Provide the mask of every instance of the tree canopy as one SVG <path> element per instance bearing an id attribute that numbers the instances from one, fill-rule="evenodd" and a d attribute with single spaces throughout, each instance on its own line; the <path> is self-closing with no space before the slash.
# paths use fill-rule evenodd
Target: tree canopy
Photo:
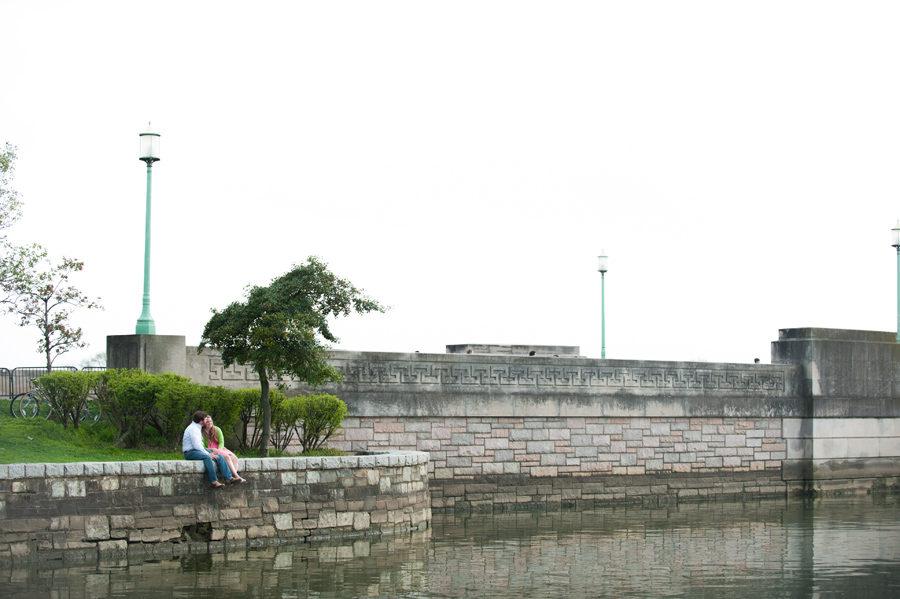
<path id="1" fill-rule="evenodd" d="M 84 348 L 87 344 L 83 340 L 83 329 L 71 324 L 70 318 L 75 308 L 102 309 L 97 300 L 93 300 L 67 282 L 71 274 L 82 270 L 83 262 L 64 258 L 60 264 L 43 270 L 34 270 L 16 282 L 13 291 L 17 299 L 8 311 L 20 317 L 20 326 L 35 326 L 41 333 L 37 344 L 39 353 L 44 354 L 47 370 L 51 369 L 53 361 L 60 355 L 74 348 Z"/>
<path id="2" fill-rule="evenodd" d="M 8 141 L 0 152 L 0 307 L 8 308 L 16 303 L 17 296 L 15 290 L 16 285 L 33 270 L 39 261 L 46 256 L 46 252 L 38 245 L 18 246 L 9 242 L 4 232 L 22 217 L 21 203 L 11 184 L 15 169 L 16 149 Z"/>
<path id="3" fill-rule="evenodd" d="M 3 233 L 0 237 L 0 311 L 16 315 L 20 318 L 20 326 L 35 326 L 40 330 L 41 336 L 38 343 L 38 351 L 44 354 L 48 371 L 57 356 L 75 347 L 84 347 L 82 328 L 70 325 L 70 317 L 74 308 L 100 308 L 99 304 L 68 283 L 69 275 L 83 269 L 83 263 L 75 260 L 64 258 L 60 264 L 52 266 L 47 258 L 47 252 L 38 244 L 21 246 L 11 243 Z M 21 203 L 11 183 L 15 168 L 16 148 L 7 142 L 0 154 L 0 232 L 8 228 L 22 217 Z"/>
<path id="4" fill-rule="evenodd" d="M 269 381 L 287 377 L 316 386 L 329 382 L 340 382 L 343 375 L 328 363 L 330 344 L 339 341 L 330 330 L 329 318 L 355 313 L 384 312 L 387 308 L 367 296 L 348 281 L 337 277 L 316 256 L 310 256 L 305 263 L 274 279 L 268 287 L 248 286 L 245 293 L 246 301 L 234 302 L 222 311 L 213 309 L 213 315 L 204 328 L 199 350 L 209 347 L 220 350 L 226 367 L 236 363 L 251 366 L 259 376 L 263 415 L 261 452 L 267 456 L 271 424 L 271 412 L 269 402 Z"/>

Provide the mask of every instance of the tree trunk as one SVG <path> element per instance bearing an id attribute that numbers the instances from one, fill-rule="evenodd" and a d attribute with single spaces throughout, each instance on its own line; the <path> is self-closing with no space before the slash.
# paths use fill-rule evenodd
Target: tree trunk
<path id="1" fill-rule="evenodd" d="M 271 414 L 269 392 L 269 383 L 265 368 L 258 369 L 261 391 L 262 423 L 262 436 L 260 444 L 260 457 L 268 457 L 268 453 L 271 425 Z"/>
<path id="2" fill-rule="evenodd" d="M 43 336 L 43 346 L 45 355 L 47 372 L 52 372 L 52 365 L 50 341 L 49 314 L 48 302 L 50 298 L 43 298 L 44 307 L 43 310 L 43 320 L 40 329 Z"/>

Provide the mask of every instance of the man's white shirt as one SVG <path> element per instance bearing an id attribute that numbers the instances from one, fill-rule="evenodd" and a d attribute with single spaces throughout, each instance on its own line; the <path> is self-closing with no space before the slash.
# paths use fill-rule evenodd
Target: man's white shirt
<path id="1" fill-rule="evenodd" d="M 200 423 L 192 422 L 187 428 L 183 437 L 183 452 L 186 452 L 190 450 L 196 450 L 205 451 L 202 439 L 202 427 Z"/>

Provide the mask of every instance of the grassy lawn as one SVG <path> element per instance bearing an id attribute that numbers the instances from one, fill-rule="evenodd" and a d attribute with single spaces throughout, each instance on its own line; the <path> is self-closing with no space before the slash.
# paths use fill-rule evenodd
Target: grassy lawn
<path id="1" fill-rule="evenodd" d="M 108 425 L 102 424 L 81 427 L 77 430 L 63 428 L 61 424 L 46 420 L 13 418 L 9 415 L 8 401 L 0 401 L 0 464 L 23 463 L 53 463 L 184 459 L 180 451 L 173 452 L 161 449 L 121 449 L 113 446 L 114 436 Z"/>
<path id="2" fill-rule="evenodd" d="M 60 463 L 83 462 L 184 460 L 181 450 L 174 451 L 164 448 L 123 449 L 113 446 L 115 438 L 113 430 L 104 422 L 91 425 L 82 424 L 77 431 L 71 427 L 67 430 L 60 424 L 49 420 L 13 418 L 9 415 L 9 399 L 0 398 L 0 464 L 27 463 Z M 319 449 L 303 455 L 347 455 L 341 451 L 329 449 Z M 255 452 L 235 452 L 240 458 L 257 457 Z M 270 449 L 270 456 L 278 457 L 286 454 Z"/>

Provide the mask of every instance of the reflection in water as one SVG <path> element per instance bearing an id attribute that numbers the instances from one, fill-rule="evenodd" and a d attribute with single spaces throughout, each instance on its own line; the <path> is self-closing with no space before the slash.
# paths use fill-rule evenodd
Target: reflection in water
<path id="1" fill-rule="evenodd" d="M 404 535 L 189 556 L 160 561 L 117 561 L 86 565 L 0 566 L 0 591 L 4 596 L 77 598 L 82 597 L 322 597 L 730 597 L 900 597 L 900 499 L 868 499 L 829 499 L 811 504 L 764 501 L 752 503 L 698 503 L 655 509 L 624 507 L 548 513 L 520 513 L 462 516 L 436 513 L 430 530 Z"/>

